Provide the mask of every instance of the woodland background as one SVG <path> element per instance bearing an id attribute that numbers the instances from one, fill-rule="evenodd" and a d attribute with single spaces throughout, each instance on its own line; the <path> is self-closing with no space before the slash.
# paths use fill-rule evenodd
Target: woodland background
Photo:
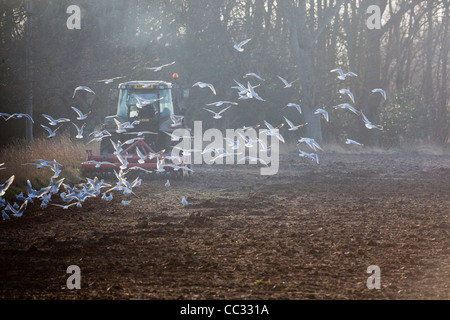
<path id="1" fill-rule="evenodd" d="M 398 146 L 400 140 L 405 144 L 428 143 L 444 146 L 449 142 L 450 105 L 449 100 L 449 1 L 397 0 L 382 1 L 374 0 L 282 0 L 197 0 L 193 1 L 171 0 L 160 1 L 128 0 L 46 0 L 32 1 L 33 24 L 27 32 L 28 0 L 0 0 L 0 112 L 25 112 L 29 97 L 28 80 L 33 84 L 34 137 L 42 136 L 47 133 L 39 126 L 47 121 L 39 114 L 44 113 L 57 117 L 74 117 L 72 106 L 91 112 L 88 128 L 92 129 L 102 123 L 103 117 L 115 113 L 117 82 L 107 85 L 97 80 L 124 75 L 124 80 L 172 80 L 171 73 L 178 72 L 180 85 L 189 90 L 185 114 L 188 126 L 195 120 L 204 120 L 203 127 L 235 128 L 267 121 L 275 125 L 282 123 L 284 114 L 294 123 L 309 122 L 301 133 L 328 143 L 341 143 L 348 135 L 365 144 L 389 148 Z M 337 92 L 344 87 L 355 94 L 355 108 L 362 110 L 373 123 L 383 125 L 384 131 L 367 130 L 360 118 L 348 112 L 334 112 L 331 106 L 350 101 Z M 0 120 L 0 143 L 5 144 L 25 136 L 25 120 Z M 203 110 L 205 104 L 219 100 L 236 101 L 240 104 L 218 122 Z M 234 80 L 244 83 L 261 84 L 256 91 L 267 101 L 237 100 Z M 80 6 L 82 13 L 81 30 L 69 30 L 65 24 L 69 16 L 65 9 L 72 4 Z M 369 5 L 379 5 L 382 13 L 381 29 L 369 29 L 366 25 Z M 336 68 L 354 71 L 359 77 L 339 81 L 330 70 Z M 72 98 L 74 88 L 81 85 L 89 86 L 96 92 L 96 96 L 79 94 Z M 328 123 L 311 113 L 319 106 L 332 112 Z M 198 81 L 213 83 L 218 95 L 213 97 L 209 90 L 191 86 Z M 244 52 L 237 52 L 233 47 L 233 40 L 239 42 L 248 38 L 252 40 L 244 46 Z M 277 75 L 289 80 L 300 79 L 291 88 L 285 89 Z M 385 102 L 379 94 L 370 95 L 372 88 L 385 88 L 388 98 Z M 289 102 L 299 103 L 304 111 L 301 117 L 294 108 L 282 108 Z M 177 63 L 158 72 L 143 69 L 173 62 Z M 241 77 L 250 71 L 262 76 L 265 81 Z M 62 130 L 74 131 L 73 125 Z"/>

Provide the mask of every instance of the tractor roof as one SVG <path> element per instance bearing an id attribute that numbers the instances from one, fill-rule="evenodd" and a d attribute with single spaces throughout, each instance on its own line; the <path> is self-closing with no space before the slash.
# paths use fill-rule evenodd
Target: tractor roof
<path id="1" fill-rule="evenodd" d="M 160 81 L 130 81 L 123 83 L 119 84 L 119 88 L 122 89 L 168 89 L 172 88 L 172 84 L 170 82 Z"/>

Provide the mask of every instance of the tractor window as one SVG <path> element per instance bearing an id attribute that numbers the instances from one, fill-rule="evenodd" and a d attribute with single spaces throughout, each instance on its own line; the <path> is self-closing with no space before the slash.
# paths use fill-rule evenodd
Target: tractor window
<path id="1" fill-rule="evenodd" d="M 126 104 L 128 94 L 126 90 L 120 90 L 118 102 L 117 113 L 117 115 L 121 116 L 125 118 L 127 117 L 128 111 L 127 102 Z"/>
<path id="2" fill-rule="evenodd" d="M 153 90 L 143 90 L 134 90 L 130 91 L 126 90 L 120 90 L 117 114 L 125 118 L 152 118 L 157 114 L 159 106 L 160 117 L 168 117 L 173 111 L 171 92 L 171 89 L 164 89 L 159 91 Z"/>
<path id="3" fill-rule="evenodd" d="M 160 95 L 161 98 L 160 103 L 160 107 L 161 117 L 166 117 L 170 116 L 171 113 L 173 113 L 172 99 L 171 94 L 171 90 L 169 89 L 163 89 L 165 90 L 161 90 Z"/>

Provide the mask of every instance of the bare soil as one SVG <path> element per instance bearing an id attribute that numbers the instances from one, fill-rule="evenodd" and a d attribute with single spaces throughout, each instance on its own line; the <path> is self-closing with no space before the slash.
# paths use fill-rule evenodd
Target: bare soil
<path id="1" fill-rule="evenodd" d="M 163 187 L 167 179 L 150 179 L 134 189 L 137 196 L 129 197 L 116 192 L 111 203 L 94 197 L 86 200 L 81 209 L 73 206 L 66 210 L 53 206 L 41 210 L 38 202 L 30 205 L 22 217 L 0 222 L 0 299 L 290 299 L 450 299 L 450 267 L 449 244 L 450 222 L 450 156 L 407 154 L 322 154 L 320 165 L 292 154 L 282 156 L 278 175 L 261 177 L 259 166 L 239 165 L 197 166 L 194 177 L 186 180 L 171 180 L 171 188 Z M 77 264 L 81 270 L 81 290 L 68 290 L 66 268 Z M 381 289 L 367 289 L 367 267 L 377 264 L 381 271 Z M 121 205 L 121 199 L 133 200 L 129 206 Z M 189 205 L 181 205 L 182 195 L 187 198 Z"/>

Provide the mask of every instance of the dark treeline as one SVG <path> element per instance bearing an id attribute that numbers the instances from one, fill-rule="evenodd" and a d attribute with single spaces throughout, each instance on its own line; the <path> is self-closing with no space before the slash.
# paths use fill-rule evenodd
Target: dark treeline
<path id="1" fill-rule="evenodd" d="M 117 82 L 107 85 L 97 80 L 124 75 L 124 80 L 172 80 L 171 73 L 178 72 L 180 85 L 189 89 L 186 117 L 190 126 L 194 120 L 204 120 L 204 127 L 236 128 L 261 122 L 265 119 L 275 125 L 282 124 L 284 115 L 297 124 L 308 122 L 300 134 L 331 143 L 340 143 L 350 136 L 363 143 L 388 147 L 396 146 L 400 138 L 410 143 L 429 142 L 445 145 L 449 138 L 449 5 L 448 1 L 398 0 L 282 0 L 197 0 L 193 1 L 173 0 L 158 1 L 132 0 L 38 0 L 31 0 L 33 21 L 31 45 L 33 74 L 34 137 L 46 134 L 40 126 L 46 120 L 39 114 L 44 113 L 57 117 L 74 117 L 72 106 L 90 112 L 90 129 L 102 123 L 102 118 L 115 112 Z M 28 97 L 26 24 L 28 15 L 26 0 L 0 0 L 0 112 L 25 112 Z M 234 79 L 246 85 L 248 79 L 242 77 L 251 71 L 264 78 L 257 92 L 267 101 L 237 100 Z M 383 131 L 367 130 L 360 118 L 349 113 L 333 110 L 332 106 L 351 101 L 338 93 L 341 88 L 351 89 L 355 97 L 354 107 L 362 111 L 372 122 L 383 126 Z M 25 119 L 5 121 L 0 119 L 0 143 L 25 135 Z M 219 100 L 236 101 L 240 104 L 217 123 L 204 109 L 205 104 Z M 73 3 L 81 8 L 81 30 L 69 30 L 65 24 L 69 16 L 65 9 Z M 381 29 L 369 29 L 367 7 L 377 4 L 382 14 Z M 359 77 L 339 81 L 330 70 L 336 68 L 354 71 Z M 81 85 L 89 86 L 96 92 L 96 96 L 79 94 L 72 98 L 74 88 Z M 198 81 L 213 83 L 218 95 L 213 97 L 210 91 L 191 86 Z M 312 112 L 320 107 L 330 110 L 330 123 Z M 143 69 L 175 61 L 174 65 L 157 72 Z M 277 75 L 289 80 L 300 79 L 290 88 L 284 88 Z M 300 103 L 303 111 L 301 117 L 294 108 L 283 108 L 289 102 Z M 370 94 L 373 88 L 384 88 L 388 96 L 387 102 L 378 94 Z M 235 51 L 233 44 L 249 38 L 243 52 Z M 66 130 L 75 130 L 73 126 L 67 126 Z M 291 142 L 298 137 L 291 135 Z"/>

